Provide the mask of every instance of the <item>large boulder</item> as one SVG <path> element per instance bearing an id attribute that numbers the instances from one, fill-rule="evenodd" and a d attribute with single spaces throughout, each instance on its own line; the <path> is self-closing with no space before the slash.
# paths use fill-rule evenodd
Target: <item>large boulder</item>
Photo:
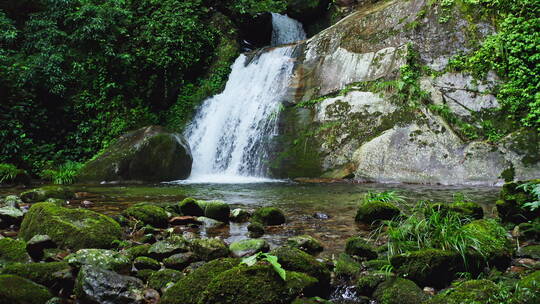
<path id="1" fill-rule="evenodd" d="M 193 160 L 189 146 L 180 134 L 170 132 L 159 126 L 150 126 L 133 131 L 122 136 L 115 141 L 105 151 L 89 162 L 80 170 L 79 181 L 88 182 L 115 181 L 165 181 L 185 179 L 190 175 Z"/>
<path id="2" fill-rule="evenodd" d="M 155 205 L 141 203 L 130 207 L 123 212 L 123 215 L 133 218 L 145 224 L 151 225 L 155 227 L 159 227 L 162 228 L 168 226 L 168 215 L 166 211 L 162 208 Z"/>
<path id="3" fill-rule="evenodd" d="M 39 203 L 32 206 L 25 216 L 21 226 L 19 237 L 27 241 L 36 235 L 41 235 L 46 234 L 58 245 L 64 248 L 75 250 L 86 248 L 111 248 L 115 240 L 121 239 L 122 235 L 122 231 L 120 225 L 110 217 L 85 209 L 71 209 L 59 207 L 52 203 Z"/>

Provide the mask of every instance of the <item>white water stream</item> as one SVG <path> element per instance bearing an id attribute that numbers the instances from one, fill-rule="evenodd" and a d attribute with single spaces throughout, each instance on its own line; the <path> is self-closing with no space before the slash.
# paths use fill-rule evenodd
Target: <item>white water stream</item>
<path id="1" fill-rule="evenodd" d="M 260 52 L 251 58 L 243 54 L 238 57 L 232 67 L 232 71 L 223 92 L 204 101 L 192 123 L 185 132 L 193 154 L 193 165 L 191 177 L 185 183 L 242 183 L 270 181 L 267 177 L 268 148 L 277 132 L 277 121 L 282 102 L 286 95 L 289 86 L 294 64 L 293 52 L 296 46 L 286 46 Z M 291 43 L 305 38 L 305 34 L 300 23 L 285 16 L 272 13 L 274 30 L 272 36 L 272 44 L 279 45 Z"/>

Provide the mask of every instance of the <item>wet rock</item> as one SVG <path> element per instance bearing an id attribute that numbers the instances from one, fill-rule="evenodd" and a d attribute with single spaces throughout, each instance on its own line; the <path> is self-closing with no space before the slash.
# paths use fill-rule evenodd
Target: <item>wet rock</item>
<path id="1" fill-rule="evenodd" d="M 162 208 L 157 206 L 143 203 L 144 204 L 138 204 L 130 207 L 123 212 L 124 216 L 133 218 L 147 225 L 151 225 L 155 227 L 163 228 L 168 226 L 168 215 L 166 211 Z"/>
<path id="2" fill-rule="evenodd" d="M 490 298 L 499 291 L 499 287 L 494 282 L 487 280 L 470 280 L 472 281 L 467 281 L 460 284 L 456 287 L 452 288 L 445 292 L 437 294 L 436 296 L 426 302 L 426 304 L 449 304 L 472 303 L 488 303 Z"/>
<path id="3" fill-rule="evenodd" d="M 374 247 L 361 237 L 352 237 L 347 239 L 345 252 L 350 255 L 361 259 L 370 260 L 377 258 L 377 254 Z"/>
<path id="4" fill-rule="evenodd" d="M 125 255 L 116 251 L 100 249 L 81 249 L 75 253 L 68 255 L 64 260 L 72 266 L 76 268 L 80 268 L 86 265 L 113 271 L 124 273 L 128 273 L 131 268 L 131 260 Z"/>
<path id="5" fill-rule="evenodd" d="M 264 227 L 261 223 L 255 222 L 251 222 L 247 227 L 248 232 L 249 230 L 249 237 L 252 238 L 258 238 L 264 235 L 265 231 Z"/>
<path id="6" fill-rule="evenodd" d="M 199 205 L 198 201 L 193 198 L 186 198 L 178 204 L 178 208 L 181 214 L 185 215 L 194 216 L 203 216 L 204 214 L 204 209 Z"/>
<path id="7" fill-rule="evenodd" d="M 210 261 L 216 259 L 229 256 L 229 249 L 227 245 L 221 240 L 216 238 L 210 239 L 196 239 L 191 242 L 191 250 L 195 256 L 196 260 L 206 261 Z"/>
<path id="8" fill-rule="evenodd" d="M 331 218 L 330 215 L 329 215 L 325 213 L 319 212 L 315 212 L 313 215 L 314 218 L 317 219 L 323 220 L 327 220 Z"/>
<path id="9" fill-rule="evenodd" d="M 198 201 L 199 205 L 204 209 L 204 216 L 208 218 L 223 222 L 228 222 L 230 214 L 230 206 L 224 202 L 216 201 L 208 202 Z"/>
<path id="10" fill-rule="evenodd" d="M 94 204 L 93 202 L 86 200 L 85 200 L 80 203 L 80 207 L 85 208 L 89 208 L 93 206 Z"/>
<path id="11" fill-rule="evenodd" d="M 58 186 L 48 186 L 34 189 L 26 191 L 20 194 L 21 200 L 26 203 L 31 203 L 42 202 L 50 198 L 61 199 L 66 200 L 74 197 L 74 193 L 70 190 L 64 187 Z"/>
<path id="12" fill-rule="evenodd" d="M 355 221 L 364 223 L 368 224 L 372 224 L 373 222 L 385 220 L 390 220 L 397 216 L 401 213 L 399 209 L 393 204 L 389 202 L 371 201 L 363 201 L 359 206 L 355 217 Z"/>
<path id="13" fill-rule="evenodd" d="M 252 217 L 252 222 L 258 222 L 264 225 L 280 225 L 285 223 L 285 217 L 284 213 L 280 209 L 273 207 L 264 207 L 257 209 L 254 213 Z"/>
<path id="14" fill-rule="evenodd" d="M 251 215 L 248 211 L 238 208 L 231 211 L 230 221 L 238 223 L 243 223 L 248 221 L 251 216 Z"/>
<path id="15" fill-rule="evenodd" d="M 35 260 L 39 260 L 43 258 L 44 252 L 45 249 L 49 249 L 57 247 L 55 242 L 47 235 L 35 235 L 27 242 L 27 246 L 26 248 L 29 255 Z"/>
<path id="16" fill-rule="evenodd" d="M 194 216 L 176 216 L 178 217 L 174 217 L 169 220 L 169 224 L 173 226 L 193 225 L 200 225 L 204 224 L 200 221 L 196 219 L 198 218 Z"/>
<path id="17" fill-rule="evenodd" d="M 286 247 L 280 247 L 271 251 L 271 254 L 277 256 L 279 262 L 284 269 L 292 271 L 302 272 L 317 279 L 321 294 L 323 294 L 328 291 L 330 280 L 330 272 L 324 263 L 318 261 L 312 256 L 298 249 Z"/>
<path id="18" fill-rule="evenodd" d="M 148 286 L 153 289 L 158 290 L 162 290 L 169 284 L 173 284 L 177 282 L 184 277 L 183 273 L 177 270 L 167 269 L 162 269 L 151 274 L 148 280 Z"/>
<path id="19" fill-rule="evenodd" d="M 10 207 L 19 208 L 22 203 L 23 205 L 23 202 L 18 196 L 14 195 L 9 195 L 4 198 L 0 200 L 0 207 L 4 207 L 6 206 Z"/>
<path id="20" fill-rule="evenodd" d="M 404 276 L 422 286 L 432 286 L 438 288 L 442 288 L 448 285 L 454 279 L 457 272 L 464 271 L 463 261 L 459 255 L 453 252 L 436 249 L 425 249 L 417 251 L 409 252 L 404 254 L 396 255 L 391 258 L 391 264 L 399 275 Z"/>
<path id="21" fill-rule="evenodd" d="M 392 278 L 378 285 L 376 289 L 373 294 L 373 296 L 379 303 L 390 304 L 416 304 L 421 303 L 426 298 L 422 290 L 412 281 L 406 279 L 398 278 Z"/>
<path id="22" fill-rule="evenodd" d="M 0 268 L 7 265 L 15 263 L 27 263 L 32 261 L 26 250 L 26 244 L 22 241 L 9 238 L 0 239 Z"/>
<path id="23" fill-rule="evenodd" d="M 134 261 L 133 263 L 136 269 L 139 270 L 147 269 L 154 270 L 158 270 L 162 267 L 161 266 L 159 262 L 151 258 L 147 257 L 137 257 Z"/>
<path id="24" fill-rule="evenodd" d="M 24 215 L 22 211 L 19 209 L 14 207 L 8 206 L 4 206 L 6 207 L 0 207 L 0 228 L 4 227 L 8 227 L 12 225 L 19 225 L 22 221 Z"/>
<path id="25" fill-rule="evenodd" d="M 78 275 L 75 287 L 75 293 L 80 302 L 87 303 L 118 304 L 123 303 L 144 304 L 144 285 L 142 281 L 136 278 L 128 276 L 124 276 L 111 271 L 92 266 L 83 266 Z"/>
<path id="26" fill-rule="evenodd" d="M 65 290 L 72 290 L 74 278 L 72 274 L 72 269 L 67 262 L 52 262 L 50 263 L 37 263 L 19 264 L 19 263 L 10 265 L 0 270 L 0 274 L 5 275 L 5 274 L 16 275 L 32 281 L 39 284 L 43 285 L 56 291 Z"/>
<path id="27" fill-rule="evenodd" d="M 334 262 L 334 272 L 338 278 L 347 278 L 356 277 L 360 273 L 362 269 L 362 265 L 350 256 L 342 252 Z"/>
<path id="28" fill-rule="evenodd" d="M 151 246 L 150 244 L 143 244 L 141 245 L 137 245 L 126 249 L 120 252 L 122 253 L 122 254 L 127 256 L 130 260 L 134 260 L 136 258 L 140 256 L 148 256 L 148 251 Z"/>
<path id="29" fill-rule="evenodd" d="M 259 239 L 246 239 L 248 240 L 243 240 L 232 243 L 229 247 L 229 249 L 234 257 L 245 257 L 253 255 L 259 252 L 268 252 L 270 248 L 269 244 L 265 240 Z"/>
<path id="30" fill-rule="evenodd" d="M 356 289 L 359 294 L 365 296 L 371 297 L 372 295 L 380 284 L 385 281 L 387 277 L 386 277 L 384 273 L 378 272 L 370 272 L 362 274 L 357 280 L 356 283 Z"/>
<path id="31" fill-rule="evenodd" d="M 167 181 L 185 179 L 190 175 L 192 162 L 191 152 L 187 143 L 180 134 L 168 132 L 165 128 L 157 126 L 148 126 L 123 135 L 119 138 L 105 151 L 93 160 L 85 164 L 79 175 L 79 180 L 83 182 L 124 181 Z"/>
<path id="32" fill-rule="evenodd" d="M 535 259 L 540 260 L 540 245 L 528 245 L 530 246 L 523 247 L 518 251 L 518 255 L 519 257 L 523 257 Z"/>
<path id="33" fill-rule="evenodd" d="M 163 264 L 164 262 L 165 267 L 178 270 L 182 270 L 185 268 L 195 260 L 194 254 L 191 252 L 187 252 L 185 253 L 181 253 L 175 254 L 167 258 L 163 259 Z"/>
<path id="34" fill-rule="evenodd" d="M 44 304 L 54 296 L 43 286 L 16 275 L 0 275 L 0 297 L 0 304 Z"/>
<path id="35" fill-rule="evenodd" d="M 198 304 L 203 292 L 211 281 L 219 275 L 227 270 L 231 269 L 239 264 L 239 260 L 227 258 L 229 259 L 220 259 L 211 261 L 199 267 L 185 277 L 181 279 L 164 293 L 162 299 L 161 304 Z"/>
<path id="36" fill-rule="evenodd" d="M 306 252 L 313 255 L 322 252 L 324 248 L 321 243 L 321 242 L 314 238 L 308 235 L 302 235 L 298 236 L 292 237 L 287 240 L 287 246 L 296 248 Z"/>
<path id="37" fill-rule="evenodd" d="M 204 228 L 207 229 L 216 229 L 222 227 L 226 225 L 225 223 L 217 220 L 206 217 L 197 217 L 197 221 L 203 224 Z"/>
<path id="38" fill-rule="evenodd" d="M 122 231 L 119 224 L 109 217 L 89 210 L 81 209 L 70 209 L 57 206 L 51 203 L 39 203 L 32 206 L 25 216 L 21 225 L 20 233 L 20 237 L 26 240 L 29 240 L 36 235 L 41 235 L 46 234 L 57 244 L 61 247 L 76 250 L 84 248 L 112 248 L 114 241 L 122 238 Z"/>
<path id="39" fill-rule="evenodd" d="M 190 248 L 189 243 L 183 236 L 175 235 L 163 240 L 155 243 L 148 249 L 148 253 L 150 257 L 160 260 L 178 253 L 188 252 Z"/>

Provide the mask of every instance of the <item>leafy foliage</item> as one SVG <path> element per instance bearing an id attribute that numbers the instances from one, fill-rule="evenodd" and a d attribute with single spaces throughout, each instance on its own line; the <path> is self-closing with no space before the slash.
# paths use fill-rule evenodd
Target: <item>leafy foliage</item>
<path id="1" fill-rule="evenodd" d="M 55 169 L 45 169 L 40 173 L 40 177 L 46 180 L 50 180 L 55 184 L 73 184 L 76 180 L 78 174 L 83 165 L 84 164 L 76 162 L 69 161 Z"/>
<path id="2" fill-rule="evenodd" d="M 255 265 L 258 261 L 265 261 L 272 265 L 274 267 L 273 268 L 284 281 L 286 280 L 286 272 L 278 261 L 278 257 L 275 256 L 267 253 L 258 252 L 260 253 L 258 253 L 254 255 L 243 259 L 241 263 L 248 265 L 246 266 L 251 266 Z"/>
<path id="3" fill-rule="evenodd" d="M 540 208 L 540 183 L 536 183 L 530 182 L 529 183 L 525 183 L 518 186 L 518 189 L 521 189 L 527 193 L 531 194 L 534 198 L 534 200 L 530 202 L 526 202 L 523 206 L 528 208 L 532 211 L 533 211 Z"/>
<path id="4" fill-rule="evenodd" d="M 395 191 L 386 191 L 382 192 L 368 192 L 364 195 L 363 200 L 365 202 L 374 202 L 372 201 L 378 202 L 397 203 L 401 203 L 405 202 L 405 197 L 400 195 Z"/>
<path id="5" fill-rule="evenodd" d="M 15 166 L 11 164 L 1 163 L 0 164 L 0 183 L 9 182 L 14 180 L 17 176 L 18 175 L 24 173 L 25 171 L 21 169 L 19 169 Z"/>

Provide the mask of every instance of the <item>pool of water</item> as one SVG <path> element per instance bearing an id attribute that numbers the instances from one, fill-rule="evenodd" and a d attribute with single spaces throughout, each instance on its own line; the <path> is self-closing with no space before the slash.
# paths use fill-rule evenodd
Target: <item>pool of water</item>
<path id="1" fill-rule="evenodd" d="M 134 203 L 143 202 L 163 203 L 179 201 L 188 196 L 205 200 L 220 200 L 228 203 L 234 208 L 254 209 L 261 206 L 275 206 L 281 208 L 287 216 L 287 223 L 281 226 L 270 227 L 264 237 L 273 246 L 281 245 L 289 236 L 308 234 L 318 238 L 326 248 L 322 256 L 327 257 L 343 251 L 345 241 L 348 237 L 359 234 L 368 234 L 365 228 L 354 223 L 356 207 L 365 193 L 369 191 L 396 191 L 407 199 L 405 205 L 411 205 L 420 200 L 429 200 L 439 202 L 452 202 L 456 194 L 462 194 L 469 199 L 482 205 L 488 216 L 492 211 L 500 188 L 486 187 L 459 187 L 389 184 L 318 183 L 300 183 L 285 181 L 282 182 L 241 184 L 163 184 L 141 185 L 109 185 L 89 186 L 83 185 L 71 186 L 75 192 L 85 192 L 84 199 L 94 203 L 89 209 L 108 214 L 116 214 Z M 205 236 L 220 236 L 228 242 L 247 238 L 247 224 L 232 224 L 227 227 L 211 231 L 198 231 Z M 313 216 L 317 212 L 327 214 L 329 219 L 318 219 Z M 18 192 L 4 189 L 2 194 Z M 77 206 L 78 202 L 74 200 L 73 205 Z"/>

